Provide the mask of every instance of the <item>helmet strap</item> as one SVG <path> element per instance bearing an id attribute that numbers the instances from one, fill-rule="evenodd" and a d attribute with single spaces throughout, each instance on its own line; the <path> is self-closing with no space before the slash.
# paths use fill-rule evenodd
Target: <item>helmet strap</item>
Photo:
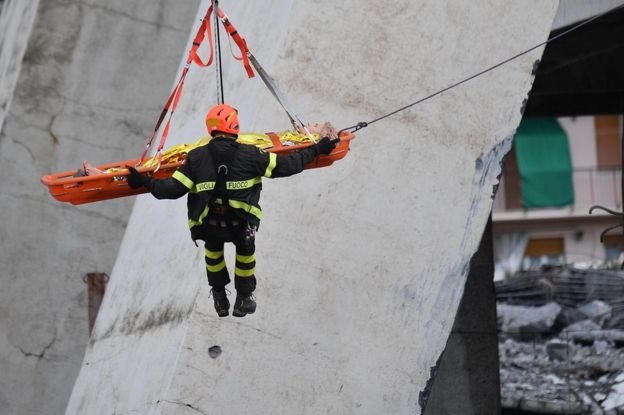
<path id="1" fill-rule="evenodd" d="M 213 138 L 223 138 L 236 140 L 238 137 L 237 135 L 215 130 L 211 134 Z"/>

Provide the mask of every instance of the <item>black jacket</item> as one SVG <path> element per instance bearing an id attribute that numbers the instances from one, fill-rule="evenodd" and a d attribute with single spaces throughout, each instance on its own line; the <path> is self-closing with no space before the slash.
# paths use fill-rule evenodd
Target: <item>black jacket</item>
<path id="1" fill-rule="evenodd" d="M 305 164 L 313 160 L 318 154 L 315 146 L 283 155 L 269 153 L 254 146 L 240 144 L 231 139 L 218 137 L 211 140 L 207 145 L 201 146 L 189 152 L 186 162 L 169 179 L 151 180 L 147 187 L 157 199 L 176 199 L 188 193 L 188 216 L 192 239 L 203 239 L 202 224 L 209 212 L 209 203 L 217 175 L 217 166 L 223 164 L 224 160 L 231 159 L 228 165 L 227 185 L 229 205 L 235 215 L 258 227 L 262 214 L 259 203 L 262 186 L 261 177 L 273 178 L 290 176 L 301 172 Z M 217 204 L 222 201 L 217 199 Z"/>

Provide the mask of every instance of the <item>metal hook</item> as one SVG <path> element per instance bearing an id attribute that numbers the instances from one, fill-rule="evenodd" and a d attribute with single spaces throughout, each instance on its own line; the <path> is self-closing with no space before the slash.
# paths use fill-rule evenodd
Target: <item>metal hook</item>
<path id="1" fill-rule="evenodd" d="M 592 214 L 594 210 L 599 209 L 604 211 L 615 216 L 619 216 L 624 217 L 624 213 L 622 212 L 617 212 L 603 206 L 599 205 L 595 205 L 591 207 L 589 211 L 589 214 Z"/>
<path id="2" fill-rule="evenodd" d="M 613 226 L 612 226 L 605 229 L 600 235 L 600 242 L 602 243 L 604 242 L 604 238 L 609 231 L 622 227 L 624 227 L 624 224 L 618 224 Z"/>
<path id="3" fill-rule="evenodd" d="M 159 171 L 160 167 L 161 169 L 162 157 L 162 150 L 159 150 L 155 157 L 158 156 L 158 164 L 156 168 L 152 173 L 153 174 L 154 174 Z"/>

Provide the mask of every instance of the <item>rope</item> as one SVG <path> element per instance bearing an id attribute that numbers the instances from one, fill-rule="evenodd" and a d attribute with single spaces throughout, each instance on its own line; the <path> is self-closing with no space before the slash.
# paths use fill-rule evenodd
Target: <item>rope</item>
<path id="1" fill-rule="evenodd" d="M 360 122 L 352 126 L 344 128 L 340 131 L 348 131 L 355 132 L 369 125 L 389 117 L 439 95 L 487 73 L 534 50 L 566 35 L 606 15 L 614 12 L 620 9 L 624 8 L 624 3 L 586 20 L 543 42 L 536 45 L 513 56 L 500 62 L 477 73 L 461 80 L 447 87 L 428 95 L 400 108 L 367 122 Z"/>
<path id="2" fill-rule="evenodd" d="M 217 52 L 216 56 L 217 58 L 216 72 L 217 80 L 217 100 L 219 104 L 223 104 L 225 102 L 224 95 L 223 79 L 222 68 L 222 64 L 221 45 L 220 36 L 219 19 L 218 12 L 214 12 L 215 40 Z M 213 10 L 218 11 L 218 0 L 213 0 Z"/>

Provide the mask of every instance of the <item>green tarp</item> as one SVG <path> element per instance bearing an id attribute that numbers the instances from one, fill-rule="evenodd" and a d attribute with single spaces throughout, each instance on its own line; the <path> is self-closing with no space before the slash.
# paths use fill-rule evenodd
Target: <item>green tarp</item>
<path id="1" fill-rule="evenodd" d="M 555 118 L 540 118 L 538 119 L 524 119 L 517 130 L 515 138 L 515 147 L 518 166 L 521 182 L 522 204 L 524 208 L 549 207 L 565 206 L 574 204 L 574 191 L 572 177 L 572 166 L 567 136 Z"/>

